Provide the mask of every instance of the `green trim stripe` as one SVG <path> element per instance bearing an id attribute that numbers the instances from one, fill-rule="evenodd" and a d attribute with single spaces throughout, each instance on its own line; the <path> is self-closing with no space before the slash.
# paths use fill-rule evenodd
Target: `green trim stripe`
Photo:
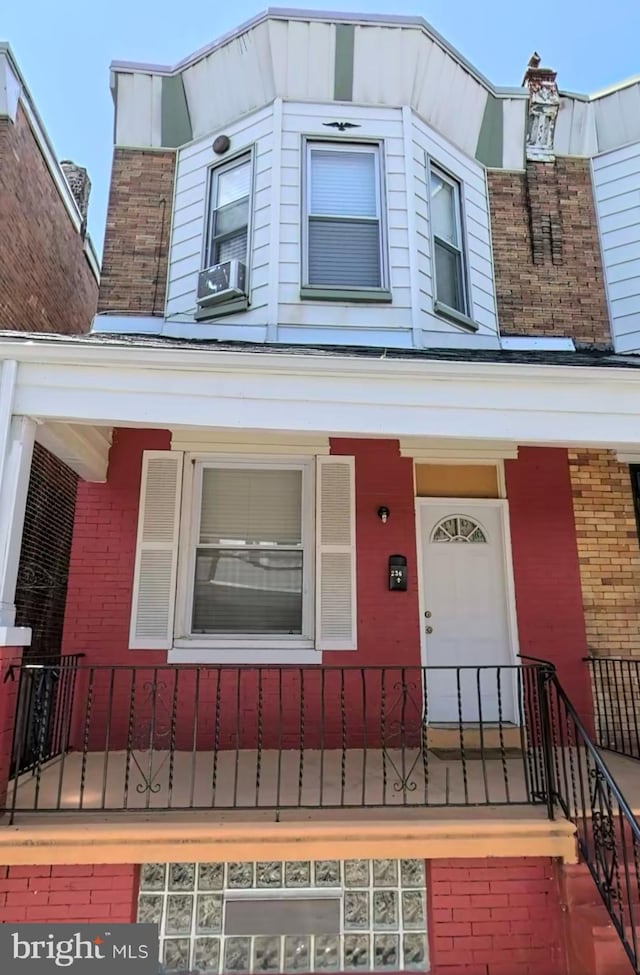
<path id="1" fill-rule="evenodd" d="M 353 101 L 354 48 L 355 25 L 351 24 L 336 24 L 336 31 L 334 88 L 334 99 L 338 101 Z"/>
<path id="2" fill-rule="evenodd" d="M 503 164 L 503 104 L 501 99 L 497 98 L 492 94 L 488 92 L 484 114 L 478 138 L 475 156 L 478 161 L 489 167 L 501 168 Z"/>
<path id="3" fill-rule="evenodd" d="M 161 102 L 161 143 L 163 147 L 175 148 L 190 142 L 193 138 L 191 122 L 183 81 L 181 74 L 162 77 Z"/>

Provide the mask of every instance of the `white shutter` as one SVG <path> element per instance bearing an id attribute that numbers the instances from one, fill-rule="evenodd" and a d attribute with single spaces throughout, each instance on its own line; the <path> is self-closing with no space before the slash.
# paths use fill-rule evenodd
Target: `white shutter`
<path id="1" fill-rule="evenodd" d="M 316 648 L 320 650 L 351 650 L 357 648 L 356 635 L 355 504 L 355 469 L 353 457 L 339 456 L 317 457 L 316 582 Z"/>
<path id="2" fill-rule="evenodd" d="M 143 455 L 142 473 L 129 645 L 131 649 L 169 649 L 172 645 L 176 582 L 180 504 L 183 458 L 182 452 L 156 451 L 145 451 Z"/>

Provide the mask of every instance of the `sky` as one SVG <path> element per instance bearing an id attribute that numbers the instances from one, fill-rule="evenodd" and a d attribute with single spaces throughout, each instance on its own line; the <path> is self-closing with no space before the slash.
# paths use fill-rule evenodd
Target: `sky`
<path id="1" fill-rule="evenodd" d="M 89 230 L 99 254 L 102 250 L 112 154 L 113 106 L 109 89 L 109 63 L 116 59 L 172 65 L 262 11 L 268 5 L 257 0 L 234 0 L 233 4 L 206 0 L 88 0 L 64 4 L 51 0 L 23 0 L 0 7 L 0 40 L 9 41 L 59 158 L 71 159 L 87 168 L 93 185 L 89 209 Z M 300 0 L 299 8 L 422 16 L 495 85 L 520 85 L 527 61 L 535 49 L 541 54 L 543 65 L 557 69 L 560 89 L 590 93 L 640 73 L 640 0 L 610 0 L 605 5 L 592 0 L 528 0 L 407 0 L 407 6 L 394 0 Z M 281 0 L 272 6 L 293 6 Z"/>

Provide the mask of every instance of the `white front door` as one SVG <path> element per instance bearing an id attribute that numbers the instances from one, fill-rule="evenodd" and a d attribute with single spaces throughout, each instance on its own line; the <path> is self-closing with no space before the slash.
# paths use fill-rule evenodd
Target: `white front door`
<path id="1" fill-rule="evenodd" d="M 432 502 L 421 500 L 420 507 L 423 595 L 425 663 L 428 668 L 453 668 L 427 671 L 427 718 L 431 722 L 515 721 L 513 670 L 498 671 L 497 666 L 514 664 L 510 647 L 502 511 L 498 504 L 458 500 Z M 455 670 L 464 667 L 487 668 L 482 670 Z"/>

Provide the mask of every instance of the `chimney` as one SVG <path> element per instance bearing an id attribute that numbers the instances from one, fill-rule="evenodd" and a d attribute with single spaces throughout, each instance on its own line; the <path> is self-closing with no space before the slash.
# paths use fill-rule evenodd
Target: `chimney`
<path id="1" fill-rule="evenodd" d="M 89 198 L 91 187 L 91 183 L 86 169 L 69 160 L 62 160 L 60 164 L 72 193 L 80 211 L 83 222 L 83 228 L 86 226 Z"/>

